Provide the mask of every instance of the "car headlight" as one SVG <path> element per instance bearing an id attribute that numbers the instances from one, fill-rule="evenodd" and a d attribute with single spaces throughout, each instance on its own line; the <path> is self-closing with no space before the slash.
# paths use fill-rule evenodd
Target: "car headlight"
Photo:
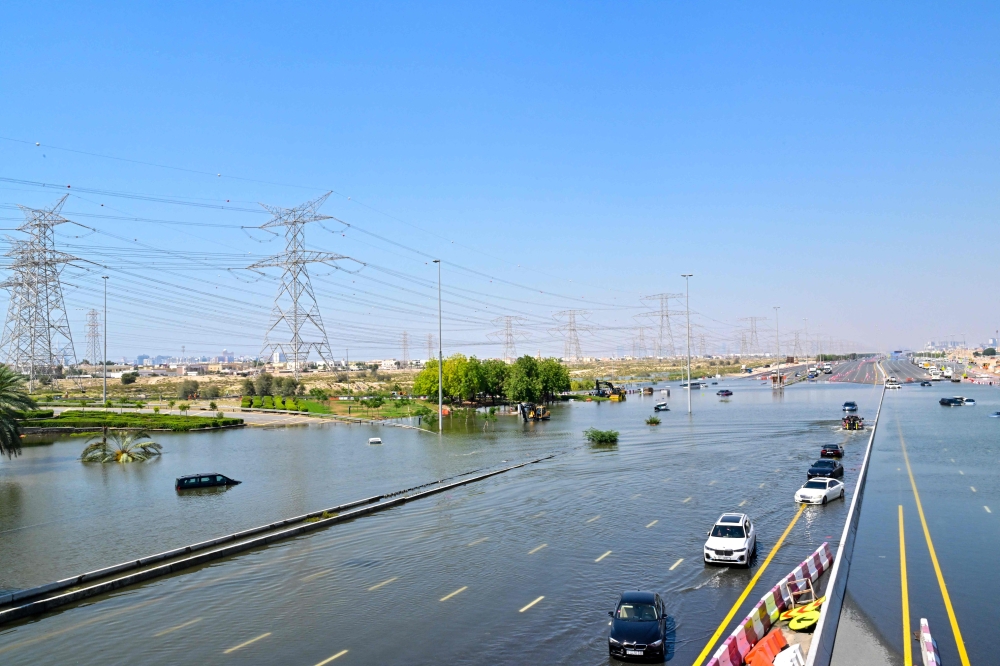
<path id="1" fill-rule="evenodd" d="M 663 642 L 662 639 L 660 639 L 656 641 L 648 644 L 649 646 L 650 647 L 657 648 L 661 646 Z"/>
<path id="2" fill-rule="evenodd" d="M 746 551 L 748 549 L 744 548 L 740 548 L 738 549 L 734 549 L 734 552 L 737 553 L 741 553 Z"/>
<path id="3" fill-rule="evenodd" d="M 609 643 L 616 645 L 620 645 L 622 643 L 621 642 L 609 636 Z"/>

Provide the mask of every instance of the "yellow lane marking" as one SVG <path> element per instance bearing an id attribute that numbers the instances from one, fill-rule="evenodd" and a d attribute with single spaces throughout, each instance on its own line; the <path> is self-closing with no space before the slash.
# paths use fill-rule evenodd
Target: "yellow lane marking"
<path id="1" fill-rule="evenodd" d="M 708 485 L 711 486 L 718 482 L 715 480 L 711 480 Z"/>
<path id="2" fill-rule="evenodd" d="M 316 664 L 315 666 L 324 666 L 329 663 L 348 653 L 348 649 L 344 649 L 328 658 Z"/>
<path id="3" fill-rule="evenodd" d="M 752 590 L 761 576 L 768 566 L 801 515 L 806 505 L 802 504 L 797 512 L 769 553 L 764 562 L 757 571 L 708 642 L 692 666 L 700 666 L 708 655 L 740 607 Z"/>
<path id="4" fill-rule="evenodd" d="M 658 523 L 658 520 L 654 520 L 645 526 L 647 527 L 645 528 L 650 528 Z"/>
<path id="5" fill-rule="evenodd" d="M 952 629 L 961 662 L 965 666 L 971 666 L 957 620 L 936 554 L 924 513 L 908 456 L 900 425 L 897 420 L 897 426 L 904 460 L 908 473 L 929 552 Z"/>
<path id="6" fill-rule="evenodd" d="M 955 463 L 955 459 L 950 459 L 952 463 Z"/>
<path id="7" fill-rule="evenodd" d="M 490 538 L 488 537 L 483 537 L 467 544 L 469 546 L 473 546 L 486 541 Z"/>
<path id="8" fill-rule="evenodd" d="M 228 649 L 224 651 L 224 654 L 229 654 L 242 648 L 254 643 L 267 637 L 271 635 L 271 632 L 266 632 L 256 637 Z"/>
<path id="9" fill-rule="evenodd" d="M 537 518 L 543 516 L 545 513 L 545 511 L 542 511 L 531 517 L 533 518 Z"/>
<path id="10" fill-rule="evenodd" d="M 309 582 L 327 574 L 333 571 L 333 569 L 328 569 L 300 578 L 301 582 Z"/>
<path id="11" fill-rule="evenodd" d="M 533 554 L 539 551 L 547 546 L 548 545 L 544 543 L 534 548 L 528 552 L 529 555 Z"/>
<path id="12" fill-rule="evenodd" d="M 194 619 L 176 626 L 167 629 L 154 634 L 154 637 L 159 637 L 187 627 L 200 622 L 203 618 L 199 617 Z"/>
<path id="13" fill-rule="evenodd" d="M 439 601 L 443 602 L 463 592 L 469 588 L 466 586 L 464 586 L 448 594 L 440 599 Z"/>
<path id="14" fill-rule="evenodd" d="M 904 528 L 903 505 L 898 505 L 899 527 L 900 564 L 901 580 L 902 612 L 902 622 L 904 653 L 904 664 L 912 664 L 912 649 L 910 631 L 909 602 L 907 576 Z"/>
<path id="15" fill-rule="evenodd" d="M 585 523 L 591 523 L 597 520 L 602 516 L 598 515 L 586 520 Z"/>
<path id="16" fill-rule="evenodd" d="M 693 497 L 688 497 L 681 503 L 686 503 L 690 501 L 692 498 Z"/>
<path id="17" fill-rule="evenodd" d="M 677 568 L 684 560 L 684 558 L 680 558 L 668 569 L 671 571 Z"/>
<path id="18" fill-rule="evenodd" d="M 959 470 L 959 474 L 962 475 L 964 475 L 964 472 L 961 470 Z"/>
<path id="19" fill-rule="evenodd" d="M 761 483 L 759 486 L 759 488 L 764 488 L 766 484 L 765 483 Z"/>
<path id="20" fill-rule="evenodd" d="M 671 479 L 671 477 L 666 477 L 668 478 L 663 479 L 663 482 L 669 482 Z"/>
<path id="21" fill-rule="evenodd" d="M 389 579 L 377 584 L 372 586 L 373 587 L 368 588 L 368 591 L 373 591 L 378 589 L 394 581 L 398 580 L 398 577 L 393 577 Z"/>
<path id="22" fill-rule="evenodd" d="M 984 505 L 984 509 L 985 509 L 987 513 L 992 513 L 992 512 L 988 506 Z"/>
<path id="23" fill-rule="evenodd" d="M 743 506 L 747 503 L 747 500 L 742 500 L 738 506 L 742 507 Z"/>
<path id="24" fill-rule="evenodd" d="M 600 556 L 596 559 L 595 558 L 595 562 L 599 562 L 603 560 L 605 558 L 612 553 L 611 549 Z"/>
<path id="25" fill-rule="evenodd" d="M 629 499 L 635 499 L 640 497 L 642 495 L 638 493 L 634 495 Z"/>
<path id="26" fill-rule="evenodd" d="M 976 488 L 974 486 L 970 486 L 971 491 L 975 493 L 976 492 L 977 492 Z"/>
<path id="27" fill-rule="evenodd" d="M 540 596 L 519 610 L 520 613 L 522 613 L 529 609 L 538 603 L 546 597 Z"/>

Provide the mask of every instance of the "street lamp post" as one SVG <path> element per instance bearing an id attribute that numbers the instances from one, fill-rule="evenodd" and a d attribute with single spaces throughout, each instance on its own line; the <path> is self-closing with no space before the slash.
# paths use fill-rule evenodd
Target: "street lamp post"
<path id="1" fill-rule="evenodd" d="M 776 332 L 776 344 L 777 362 L 778 384 L 781 385 L 781 369 L 780 346 L 780 334 L 778 320 L 778 311 L 781 306 L 772 306 L 775 312 Z"/>
<path id="2" fill-rule="evenodd" d="M 104 283 L 104 350 L 102 362 L 103 368 L 103 402 L 106 410 L 107 398 L 107 313 L 107 281 L 109 276 L 102 276 Z"/>
<path id="3" fill-rule="evenodd" d="M 441 260 L 432 260 L 438 267 L 438 299 L 439 321 L 439 356 L 438 360 L 439 388 L 439 411 L 438 415 L 439 431 L 439 436 L 443 431 L 443 378 L 442 325 L 441 279 Z"/>
<path id="4" fill-rule="evenodd" d="M 687 358 L 687 391 L 688 413 L 692 414 L 691 389 L 691 358 L 690 347 L 691 339 L 689 297 L 689 279 L 694 274 L 683 274 L 685 281 L 686 315 Z"/>

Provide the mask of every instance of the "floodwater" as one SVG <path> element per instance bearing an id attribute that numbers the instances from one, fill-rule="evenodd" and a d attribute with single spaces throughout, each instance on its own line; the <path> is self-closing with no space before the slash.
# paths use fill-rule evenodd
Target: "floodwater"
<path id="1" fill-rule="evenodd" d="M 843 442 L 849 501 L 868 434 L 840 431 L 841 403 L 855 399 L 870 421 L 879 397 L 874 388 L 854 385 L 800 385 L 776 394 L 750 380 L 732 380 L 693 393 L 694 416 L 686 415 L 685 393 L 675 385 L 660 427 L 643 424 L 662 395 L 629 397 L 626 403 L 574 403 L 554 406 L 552 421 L 526 425 L 502 416 L 494 433 L 459 421 L 444 436 L 393 428 L 335 425 L 162 436 L 165 456 L 146 465 L 90 467 L 75 460 L 84 443 L 78 439 L 27 449 L 23 457 L 0 464 L 0 587 L 17 589 L 301 513 L 477 469 L 557 453 L 555 458 L 471 485 L 89 601 L 33 620 L 0 627 L 0 659 L 5 665 L 68 661 L 79 664 L 173 663 L 190 658 L 238 658 L 241 663 L 316 665 L 339 653 L 336 664 L 528 663 L 607 664 L 607 614 L 623 589 L 651 589 L 663 595 L 674 620 L 669 657 L 676 663 L 692 663 L 755 571 L 707 567 L 700 561 L 705 534 L 722 511 L 746 511 L 758 526 L 758 567 L 798 510 L 791 498 L 823 443 Z M 768 588 L 826 540 L 836 549 L 848 503 L 836 501 L 825 507 L 808 507 L 739 613 L 738 621 Z M 245 482 L 226 491 L 181 497 L 173 491 L 174 476 L 214 470 Z M 581 432 L 590 426 L 622 432 L 617 447 L 587 447 Z M 735 390 L 728 400 L 714 396 L 722 386 Z M 376 434 L 386 443 L 379 448 L 364 443 Z"/>
<path id="2" fill-rule="evenodd" d="M 893 663 L 902 664 L 903 640 L 899 532 L 899 506 L 903 508 L 911 624 L 909 632 L 919 629 L 919 618 L 927 618 L 945 664 L 961 663 L 954 634 L 927 543 L 903 453 L 905 446 L 937 560 L 971 664 L 997 663 L 995 644 L 997 614 L 993 603 L 1000 595 L 1000 579 L 993 574 L 992 554 L 1000 551 L 1000 419 L 988 416 L 1000 409 L 1000 394 L 996 387 L 942 382 L 927 388 L 908 384 L 898 391 L 887 391 L 874 446 L 847 591 L 853 601 L 855 615 L 862 617 L 868 633 L 893 655 Z M 976 398 L 976 406 L 941 407 L 938 399 L 958 395 Z M 833 664 L 857 663 L 839 658 L 841 639 L 855 640 L 855 633 L 840 628 Z M 920 654 L 918 644 L 912 641 L 914 655 Z"/>

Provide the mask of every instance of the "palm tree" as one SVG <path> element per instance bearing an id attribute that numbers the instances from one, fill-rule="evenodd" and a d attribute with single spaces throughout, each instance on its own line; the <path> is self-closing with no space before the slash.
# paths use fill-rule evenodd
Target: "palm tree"
<path id="1" fill-rule="evenodd" d="M 20 442 L 21 434 L 18 420 L 19 412 L 36 408 L 36 404 L 24 390 L 24 377 L 15 372 L 5 365 L 0 365 L 0 455 L 5 455 L 9 458 L 20 454 L 21 450 Z"/>
<path id="2" fill-rule="evenodd" d="M 95 437 L 88 441 L 88 445 L 81 454 L 81 460 L 85 462 L 93 462 L 106 463 L 110 462 L 125 463 L 148 460 L 161 454 L 162 446 L 152 441 L 144 441 L 149 439 L 149 435 L 143 431 L 113 431 L 108 433 L 106 428 L 100 438 Z"/>

